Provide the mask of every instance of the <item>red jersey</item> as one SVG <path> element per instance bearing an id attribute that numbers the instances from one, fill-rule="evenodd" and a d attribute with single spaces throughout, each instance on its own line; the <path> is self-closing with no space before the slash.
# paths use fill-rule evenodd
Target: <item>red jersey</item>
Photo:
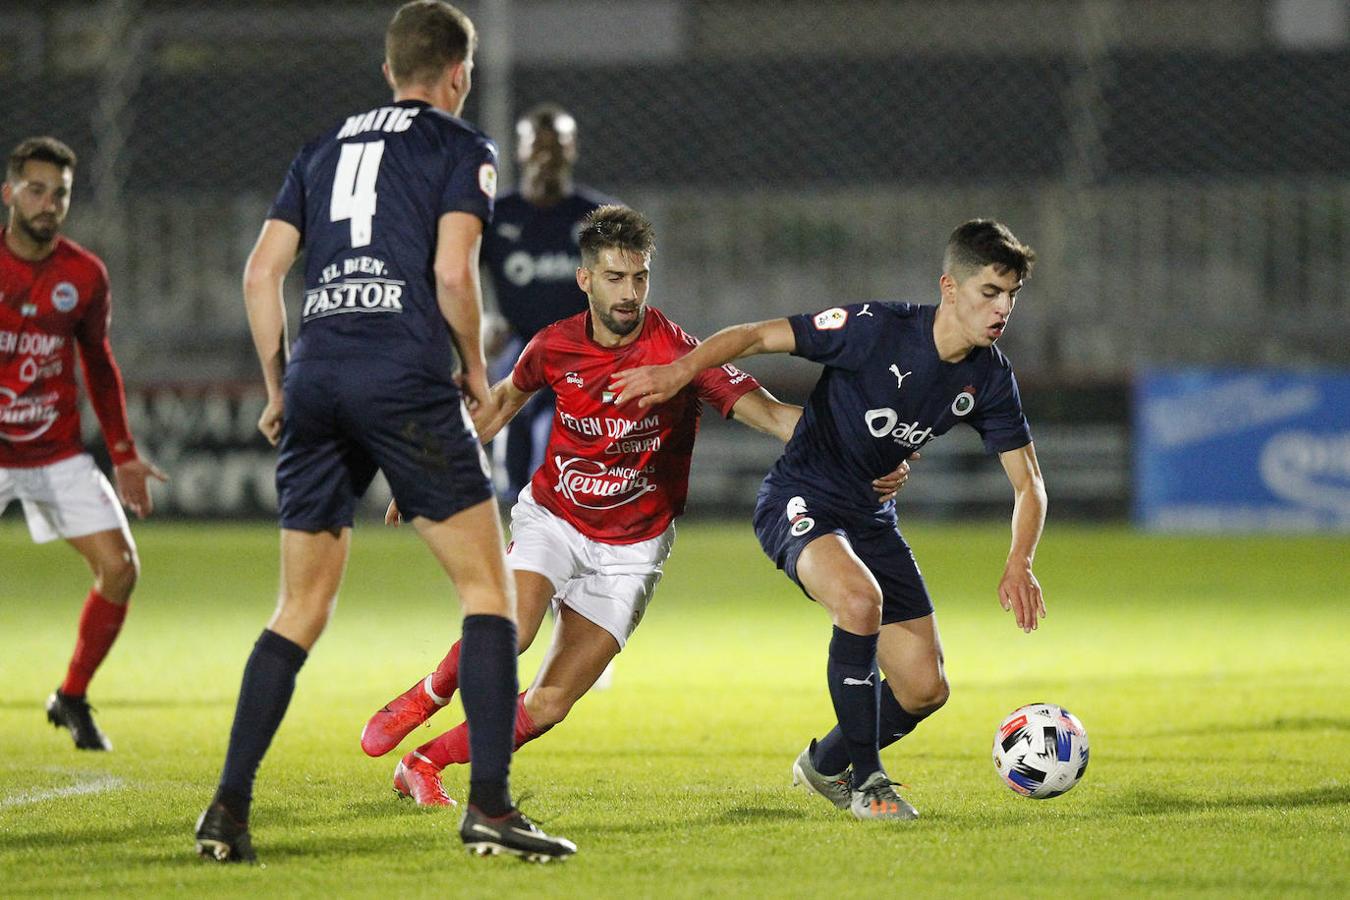
<path id="1" fill-rule="evenodd" d="M 89 398 L 100 422 L 114 464 L 137 458 L 128 427 L 123 384 L 107 338 L 111 310 L 107 271 L 98 257 L 65 237 L 58 237 L 52 253 L 37 263 L 16 257 L 4 242 L 5 229 L 0 229 L 0 467 L 37 467 L 81 453 L 78 389 L 74 372 L 75 346 L 78 342 Z"/>
<path id="2" fill-rule="evenodd" d="M 513 382 L 520 391 L 531 392 L 550 386 L 557 396 L 554 420 L 543 464 L 530 481 L 534 500 L 592 539 L 609 544 L 631 544 L 660 535 L 685 508 L 692 453 L 703 401 L 709 402 L 725 417 L 742 396 L 760 386 L 752 376 L 730 365 L 701 372 L 669 402 L 640 410 L 635 401 L 616 409 L 609 386 L 610 376 L 625 369 L 671 362 L 689 352 L 698 342 L 654 308 L 648 307 L 638 339 L 624 346 L 606 349 L 593 339 L 589 311 L 567 318 L 539 331 L 525 348 L 512 373 Z"/>

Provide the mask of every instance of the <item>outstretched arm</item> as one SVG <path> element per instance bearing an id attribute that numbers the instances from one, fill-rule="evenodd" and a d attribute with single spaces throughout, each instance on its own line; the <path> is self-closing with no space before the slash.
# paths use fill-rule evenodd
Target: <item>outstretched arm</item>
<path id="1" fill-rule="evenodd" d="M 743 395 L 732 407 L 731 414 L 734 419 L 757 430 L 774 436 L 786 443 L 791 437 L 802 412 L 802 407 L 780 402 L 765 389 L 761 387 Z"/>
<path id="2" fill-rule="evenodd" d="M 702 370 L 722 365 L 738 358 L 768 353 L 792 352 L 796 347 L 795 337 L 787 318 L 731 326 L 720 331 L 676 361 L 662 366 L 642 367 L 624 371 L 611 376 L 611 388 L 617 392 L 615 402 L 619 407 L 636 398 L 641 409 L 669 400 Z"/>
<path id="3" fill-rule="evenodd" d="M 1035 551 L 1042 532 L 1047 506 L 1047 497 L 1033 443 L 1021 448 L 1001 453 L 999 458 L 1015 491 L 1015 503 L 1012 518 L 1012 542 L 1006 565 L 998 587 L 999 600 L 1004 609 L 1014 612 L 1017 625 L 1026 633 L 1038 628 L 1038 620 L 1047 614 L 1041 588 L 1032 570 Z"/>
<path id="4" fill-rule="evenodd" d="M 258 423 L 259 429 L 274 447 L 279 441 L 284 413 L 282 378 L 288 354 L 283 286 L 284 279 L 299 252 L 301 234 L 293 224 L 277 219 L 269 219 L 265 223 L 245 266 L 243 289 L 249 327 L 261 366 L 267 394 L 267 403 Z"/>
<path id="5" fill-rule="evenodd" d="M 485 444 L 491 441 L 507 423 L 509 423 L 535 392 L 523 392 L 516 387 L 510 373 L 491 388 L 492 401 L 490 414 L 485 415 L 481 406 L 475 411 L 474 422 L 480 441 Z"/>
<path id="6" fill-rule="evenodd" d="M 757 430 L 773 435 L 786 443 L 792 436 L 803 411 L 801 407 L 779 401 L 763 388 L 759 388 L 742 396 L 733 406 L 731 412 L 735 419 Z M 910 464 L 907 460 L 901 462 L 897 468 L 873 480 L 872 485 L 878 496 L 879 504 L 893 499 L 909 477 Z M 910 459 L 919 459 L 918 452 L 911 454 Z"/>

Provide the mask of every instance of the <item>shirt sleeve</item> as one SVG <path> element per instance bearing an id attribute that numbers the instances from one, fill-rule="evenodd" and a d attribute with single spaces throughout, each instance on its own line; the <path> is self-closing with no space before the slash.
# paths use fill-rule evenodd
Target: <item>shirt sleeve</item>
<path id="1" fill-rule="evenodd" d="M 76 335 L 89 400 L 101 427 L 108 452 L 114 466 L 138 458 L 128 421 L 124 385 L 120 370 L 114 358 L 108 336 L 111 308 L 107 274 L 103 270 L 98 287 L 76 330 Z"/>
<path id="2" fill-rule="evenodd" d="M 1012 369 L 1003 361 L 1001 365 L 997 364 L 983 400 L 977 402 L 975 410 L 966 421 L 981 435 L 987 453 L 996 454 L 1024 447 L 1032 441 L 1029 424 L 1022 410 L 1019 390 Z"/>
<path id="3" fill-rule="evenodd" d="M 730 364 L 704 370 L 697 375 L 693 381 L 700 399 L 714 406 L 724 418 L 730 416 L 735 403 L 746 394 L 761 387 L 759 382 L 750 374 Z"/>
<path id="4" fill-rule="evenodd" d="M 267 219 L 276 219 L 287 222 L 297 228 L 301 233 L 303 240 L 305 220 L 303 170 L 304 150 L 292 162 L 288 170 L 282 186 L 267 214 Z"/>
<path id="5" fill-rule="evenodd" d="M 548 386 L 545 362 L 547 352 L 543 345 L 545 335 L 551 330 L 547 328 L 537 333 L 528 343 L 512 369 L 512 382 L 517 389 L 526 393 L 532 393 Z"/>
<path id="6" fill-rule="evenodd" d="M 479 217 L 485 225 L 491 222 L 495 201 L 497 182 L 497 149 L 489 139 L 479 136 L 466 152 L 460 155 L 451 171 L 439 203 L 438 216 L 451 212 L 466 212 Z"/>
<path id="7" fill-rule="evenodd" d="M 814 314 L 798 314 L 788 318 L 795 340 L 794 355 L 840 369 L 857 370 L 873 357 L 873 348 L 881 331 L 880 317 L 870 313 L 866 316 L 859 315 L 865 304 L 830 308 Z"/>

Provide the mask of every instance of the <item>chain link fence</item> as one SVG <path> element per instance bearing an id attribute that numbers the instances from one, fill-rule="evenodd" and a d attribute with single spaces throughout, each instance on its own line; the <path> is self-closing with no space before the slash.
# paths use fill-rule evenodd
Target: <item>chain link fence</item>
<path id="1" fill-rule="evenodd" d="M 835 0 L 627 0 L 482 0 L 462 4 L 483 33 L 467 115 L 499 139 L 509 185 L 515 116 L 539 101 L 557 101 L 573 112 L 580 126 L 579 180 L 641 208 L 657 222 L 659 244 L 652 299 L 693 332 L 868 298 L 933 302 L 942 244 L 953 225 L 976 215 L 1002 218 L 1042 256 L 1004 345 L 1027 384 L 1121 384 L 1139 367 L 1163 364 L 1348 364 L 1350 297 L 1350 4 L 1342 0 Z M 302 143 L 340 118 L 388 98 L 380 72 L 383 28 L 397 3 L 18 0 L 0 7 L 0 144 L 40 132 L 61 135 L 81 154 L 70 232 L 109 262 L 115 295 L 114 343 L 130 383 L 255 381 L 257 371 L 237 287 L 244 260 L 290 159 Z M 754 369 L 768 380 L 809 378 L 800 365 L 768 359 Z"/>
<path id="2" fill-rule="evenodd" d="M 1350 289 L 1341 274 L 1350 260 L 1350 13 L 1342 0 L 915 2 L 797 2 L 637 0 L 618 6 L 585 0 L 464 3 L 484 32 L 475 90 L 465 114 L 498 135 L 509 158 L 513 115 L 541 99 L 558 100 L 576 113 L 581 135 L 580 179 L 647 209 L 659 226 L 661 260 L 655 298 L 696 330 L 857 298 L 931 299 L 940 245 L 954 223 L 975 214 L 1003 217 L 1044 259 L 1006 343 L 1023 372 L 1121 377 L 1141 363 L 1345 361 Z M 185 357 L 200 378 L 250 377 L 253 362 L 236 289 L 241 264 L 289 160 L 302 142 L 348 112 L 382 101 L 382 31 L 394 4 L 164 2 L 9 3 L 0 14 L 0 136 L 7 146 L 34 132 L 63 135 L 82 156 L 71 232 L 107 257 L 117 296 L 117 342 L 133 380 L 178 376 Z"/>

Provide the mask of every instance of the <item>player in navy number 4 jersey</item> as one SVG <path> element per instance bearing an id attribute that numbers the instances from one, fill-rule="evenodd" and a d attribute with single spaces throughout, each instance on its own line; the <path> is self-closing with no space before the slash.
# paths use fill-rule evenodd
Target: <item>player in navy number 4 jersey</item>
<path id="1" fill-rule="evenodd" d="M 197 852 L 222 862 L 253 859 L 247 826 L 254 777 L 289 703 L 298 671 L 330 616 L 348 553 L 354 508 L 378 469 L 384 473 L 400 506 L 455 584 L 463 607 L 460 692 L 472 730 L 473 767 L 461 838 L 477 854 L 507 852 L 540 862 L 572 854 L 576 846 L 541 832 L 514 807 L 507 784 L 517 692 L 515 596 L 503 553 L 501 528 L 484 458 L 464 401 L 493 410 L 482 346 L 477 257 L 484 225 L 492 218 L 497 150 L 485 136 L 457 117 L 470 89 L 476 34 L 465 14 L 440 0 L 417 0 L 400 7 L 387 29 L 384 74 L 395 94 L 392 104 L 353 114 L 303 148 L 292 164 L 247 265 L 243 292 L 269 398 L 258 427 L 280 449 L 277 470 L 282 555 L 280 603 L 247 662 L 219 788 L 196 828 Z M 287 362 L 282 282 L 303 245 L 307 256 L 299 338 Z"/>
<path id="2" fill-rule="evenodd" d="M 834 625 L 826 676 L 838 724 L 820 741 L 812 740 L 793 765 L 793 778 L 861 819 L 913 819 L 919 813 L 896 793 L 879 760 L 879 749 L 897 741 L 944 704 L 949 694 L 933 607 L 910 548 L 898 531 L 893 503 L 879 509 L 869 501 L 871 472 L 885 471 L 961 421 L 976 428 L 989 452 L 997 453 L 1015 491 L 1011 549 L 998 588 L 999 601 L 1025 632 L 1033 631 L 1046 609 L 1031 565 L 1044 522 L 1047 497 L 1010 363 L 993 345 L 1005 327 L 1019 291 L 1034 262 L 1034 253 L 1000 223 L 975 219 L 955 229 L 946 247 L 938 306 L 871 302 L 725 329 L 673 364 L 623 371 L 612 380 L 619 406 L 634 399 L 643 407 L 664 401 L 703 369 L 756 353 L 789 352 L 825 365 L 791 440 L 759 490 L 754 525 L 764 551 L 810 596 L 830 612 Z M 878 684 L 877 666 L 888 680 Z"/>

